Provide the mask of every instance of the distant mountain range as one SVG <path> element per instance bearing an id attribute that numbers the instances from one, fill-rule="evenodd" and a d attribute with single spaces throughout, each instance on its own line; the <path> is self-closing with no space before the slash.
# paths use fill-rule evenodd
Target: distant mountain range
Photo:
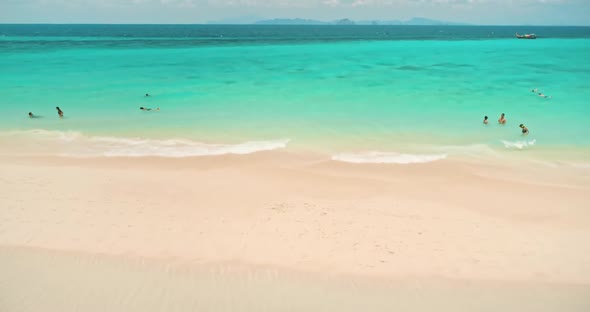
<path id="1" fill-rule="evenodd" d="M 293 19 L 279 19 L 281 18 L 271 19 L 256 20 L 251 16 L 243 18 L 237 18 L 212 22 L 208 24 L 246 24 L 269 25 L 469 25 L 462 23 L 457 23 L 417 17 L 405 21 L 397 20 L 366 20 L 354 21 L 350 19 L 342 19 L 328 22 L 319 20 L 295 18 Z"/>
<path id="2" fill-rule="evenodd" d="M 293 19 L 273 19 L 261 20 L 254 22 L 254 24 L 265 25 L 327 25 L 332 24 L 334 23 L 320 21 L 318 20 L 306 19 L 297 18 Z"/>

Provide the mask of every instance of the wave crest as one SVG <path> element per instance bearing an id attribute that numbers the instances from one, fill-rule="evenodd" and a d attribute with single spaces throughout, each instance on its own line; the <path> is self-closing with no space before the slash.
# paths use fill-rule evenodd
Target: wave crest
<path id="1" fill-rule="evenodd" d="M 521 141 L 508 141 L 502 140 L 502 144 L 503 143 L 505 148 L 512 149 L 518 149 L 520 150 L 534 146 L 536 144 L 536 140 L 534 138 L 533 140 L 525 141 L 527 140 Z"/>
<path id="2" fill-rule="evenodd" d="M 24 131 L 11 131 L 2 133 L 1 136 L 5 136 L 32 139 L 37 143 L 54 147 L 57 154 L 61 156 L 82 157 L 104 156 L 109 157 L 176 157 L 213 156 L 231 154 L 241 155 L 284 148 L 288 145 L 289 139 L 283 139 L 263 141 L 251 141 L 235 144 L 219 144 L 205 143 L 184 139 L 168 139 L 164 140 L 154 139 L 99 136 L 89 136 L 73 131 L 55 131 L 39 129 Z"/>

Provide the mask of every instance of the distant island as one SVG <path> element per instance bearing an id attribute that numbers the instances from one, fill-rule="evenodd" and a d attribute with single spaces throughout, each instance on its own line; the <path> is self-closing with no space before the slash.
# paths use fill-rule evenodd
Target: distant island
<path id="1" fill-rule="evenodd" d="M 437 20 L 420 17 L 415 17 L 405 21 L 399 20 L 364 20 L 356 21 L 346 18 L 333 21 L 323 21 L 310 19 L 294 18 L 285 18 L 265 19 L 253 21 L 251 16 L 247 18 L 238 18 L 230 20 L 221 21 L 209 22 L 209 24 L 245 24 L 268 25 L 423 25 L 427 26 L 450 25 L 469 25 L 469 24 L 444 21 Z"/>
<path id="2" fill-rule="evenodd" d="M 333 23 L 309 19 L 303 19 L 299 18 L 291 19 L 282 19 L 276 18 L 278 19 L 274 19 L 262 20 L 254 22 L 254 24 L 263 25 L 328 25 Z"/>

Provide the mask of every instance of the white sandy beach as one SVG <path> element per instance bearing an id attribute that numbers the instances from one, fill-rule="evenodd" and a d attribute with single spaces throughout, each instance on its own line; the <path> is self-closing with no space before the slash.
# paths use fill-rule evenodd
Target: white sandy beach
<path id="1" fill-rule="evenodd" d="M 590 248 L 586 241 L 590 235 L 590 176 L 587 171 L 541 167 L 483 165 L 449 160 L 417 165 L 363 165 L 340 163 L 315 155 L 284 152 L 268 152 L 249 155 L 175 159 L 153 158 L 117 158 L 1 157 L 0 170 L 0 311 L 390 311 L 394 309 L 406 311 L 590 311 Z"/>

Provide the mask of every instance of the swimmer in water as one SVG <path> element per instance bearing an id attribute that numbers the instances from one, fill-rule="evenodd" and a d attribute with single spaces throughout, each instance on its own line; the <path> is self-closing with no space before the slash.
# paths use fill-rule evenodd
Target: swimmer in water
<path id="1" fill-rule="evenodd" d="M 32 112 L 29 112 L 28 115 L 30 118 L 34 118 L 34 116 Z"/>
<path id="2" fill-rule="evenodd" d="M 501 124 L 505 124 L 506 122 L 505 115 L 506 114 L 502 113 L 498 121 L 500 125 Z"/>
<path id="3" fill-rule="evenodd" d="M 520 124 L 520 126 L 518 126 L 522 129 L 522 133 L 523 135 L 527 135 L 529 134 L 529 130 L 528 129 L 524 124 Z"/>
<path id="4" fill-rule="evenodd" d="M 153 110 L 150 108 L 140 107 L 140 110 L 149 111 Z M 156 111 L 159 111 L 160 109 L 161 108 L 157 108 Z"/>
<path id="5" fill-rule="evenodd" d="M 145 97 L 149 97 L 150 96 L 147 92 L 145 95 Z"/>
<path id="6" fill-rule="evenodd" d="M 543 94 L 544 93 L 538 93 L 538 96 L 545 98 L 552 98 L 552 96 L 548 96 Z"/>
<path id="7" fill-rule="evenodd" d="M 58 113 L 59 117 L 63 117 L 63 111 L 58 107 L 56 107 L 56 109 Z"/>
<path id="8" fill-rule="evenodd" d="M 486 124 L 487 126 L 488 122 L 488 116 L 484 116 L 483 124 Z"/>
<path id="9" fill-rule="evenodd" d="M 531 92 L 536 93 L 538 93 L 538 88 L 535 88 L 531 90 Z"/>

